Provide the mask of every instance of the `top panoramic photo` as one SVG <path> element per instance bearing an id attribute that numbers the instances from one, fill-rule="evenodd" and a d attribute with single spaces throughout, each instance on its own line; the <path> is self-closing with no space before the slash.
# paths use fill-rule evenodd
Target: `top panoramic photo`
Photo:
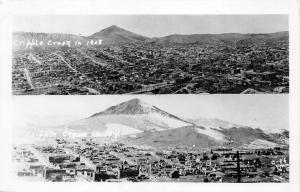
<path id="1" fill-rule="evenodd" d="M 288 15 L 17 15 L 13 17 L 12 52 L 12 94 L 17 95 L 88 95 L 111 94 L 285 94 L 289 93 L 289 46 Z"/>

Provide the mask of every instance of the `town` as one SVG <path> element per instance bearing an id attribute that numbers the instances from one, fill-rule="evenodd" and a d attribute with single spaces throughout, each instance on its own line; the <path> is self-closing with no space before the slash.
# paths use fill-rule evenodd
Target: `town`
<path id="1" fill-rule="evenodd" d="M 176 147 L 160 150 L 145 146 L 137 146 L 125 144 L 119 142 L 103 143 L 97 141 L 91 138 L 84 138 L 73 140 L 69 140 L 58 138 L 49 143 L 37 144 L 26 144 L 13 146 L 13 161 L 15 174 L 19 177 L 24 179 L 53 182 L 74 182 L 78 181 L 89 182 L 225 182 L 229 183 L 242 182 L 246 183 L 267 182 L 289 182 L 289 158 L 288 147 L 284 146 L 280 146 L 266 149 L 236 149 L 220 147 L 221 148 L 201 149 L 186 146 Z"/>
<path id="2" fill-rule="evenodd" d="M 60 46 L 55 48 L 33 48 L 29 50 L 17 50 L 13 52 L 13 68 L 12 72 L 13 88 L 13 94 L 31 94 L 36 95 L 40 94 L 53 95 L 92 94 L 184 94 L 190 93 L 195 94 L 251 93 L 289 93 L 289 70 L 288 41 L 275 41 L 263 44 L 247 43 L 230 44 L 225 42 L 220 44 L 176 44 L 164 45 L 148 43 L 139 43 L 112 45 L 91 46 L 87 47 L 83 46 L 79 47 Z"/>

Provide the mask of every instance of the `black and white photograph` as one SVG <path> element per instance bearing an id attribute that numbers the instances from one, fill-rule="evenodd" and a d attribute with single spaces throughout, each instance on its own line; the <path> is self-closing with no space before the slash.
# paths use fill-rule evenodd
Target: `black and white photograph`
<path id="1" fill-rule="evenodd" d="M 240 192 L 278 191 L 295 192 L 300 190 L 300 65 L 300 0 L 190 0 L 0 0 L 0 188 L 0 192 L 82 192 L 161 192 L 203 191 Z"/>
<path id="2" fill-rule="evenodd" d="M 289 46 L 288 15 L 91 15 L 29 15 L 18 15 L 13 18 L 13 31 L 12 84 L 13 94 L 18 95 L 84 95 L 107 94 L 217 94 L 227 93 L 238 94 L 252 94 L 267 93 L 282 94 L 289 92 Z"/>
<path id="3" fill-rule="evenodd" d="M 62 99 L 48 98 L 45 105 L 45 98 L 35 98 L 36 105 L 31 107 L 30 98 L 21 98 L 15 104 L 14 110 L 15 118 L 19 120 L 13 124 L 13 157 L 14 173 L 18 180 L 64 182 L 75 182 L 79 181 L 92 182 L 223 182 L 228 183 L 289 182 L 289 126 L 288 97 L 284 95 L 278 95 L 270 97 L 266 95 L 246 96 L 233 95 L 229 96 L 219 96 L 184 95 L 180 96 L 163 96 L 158 98 L 150 96 L 102 97 Z M 61 108 L 63 102 L 64 108 Z"/>

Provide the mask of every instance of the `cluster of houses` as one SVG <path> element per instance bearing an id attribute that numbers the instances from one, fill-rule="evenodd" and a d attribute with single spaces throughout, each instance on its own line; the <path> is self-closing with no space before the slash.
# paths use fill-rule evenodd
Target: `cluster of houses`
<path id="1" fill-rule="evenodd" d="M 93 90 L 101 94 L 119 94 L 135 92 L 165 93 L 240 93 L 249 88 L 266 93 L 285 93 L 289 91 L 289 73 L 288 42 L 284 44 L 260 45 L 252 45 L 252 47 L 236 46 L 223 44 L 217 45 L 204 45 L 186 44 L 165 46 L 148 44 L 129 44 L 83 48 L 60 47 L 54 50 L 33 49 L 27 52 L 13 54 L 13 90 L 20 92 L 29 92 L 33 88 L 29 85 L 31 81 L 35 89 L 50 95 L 54 86 L 59 90 L 64 90 L 61 94 L 94 94 Z M 28 71 L 31 80 L 26 79 L 24 68 Z"/>
<path id="2" fill-rule="evenodd" d="M 25 63 L 29 65 L 31 64 L 29 60 L 27 58 L 20 54 L 17 55 L 19 56 L 14 57 L 12 61 L 13 65 L 12 72 L 12 85 L 14 92 L 21 92 L 26 90 L 30 90 L 32 88 L 28 82 L 26 75 L 26 72 L 23 70 L 26 70 L 26 66 Z"/>
<path id="3" fill-rule="evenodd" d="M 274 88 L 279 87 L 285 87 L 284 93 L 288 91 L 288 44 L 281 44 L 272 48 L 265 46 L 254 46 L 249 49 L 245 49 L 238 47 L 230 47 L 230 50 L 227 45 L 209 46 L 185 45 L 166 46 L 138 44 L 113 46 L 94 51 L 94 55 L 104 60 L 108 57 L 107 61 L 119 71 L 124 71 L 131 76 L 128 77 L 124 76 L 120 79 L 125 79 L 129 82 L 135 82 L 144 86 L 165 82 L 170 82 L 166 85 L 152 90 L 153 93 L 184 93 L 188 92 L 197 93 L 197 91 L 212 93 L 241 92 L 249 87 L 256 88 L 262 92 L 274 92 Z M 146 88 L 145 91 L 150 91 Z"/>
<path id="4" fill-rule="evenodd" d="M 93 181 L 97 182 L 104 181 L 179 181 L 202 182 L 259 182 L 263 181 L 268 182 L 288 182 L 289 178 L 289 163 L 288 148 L 278 147 L 268 149 L 244 150 L 237 151 L 233 149 L 219 148 L 203 151 L 169 150 L 155 150 L 151 148 L 143 148 L 136 146 L 128 146 L 122 143 L 100 144 L 91 140 L 84 140 L 72 142 L 57 140 L 57 145 L 47 146 L 36 145 L 29 147 L 25 147 L 19 146 L 14 148 L 14 162 L 23 165 L 17 170 L 17 175 L 25 177 L 28 176 L 36 176 L 48 181 Z"/>

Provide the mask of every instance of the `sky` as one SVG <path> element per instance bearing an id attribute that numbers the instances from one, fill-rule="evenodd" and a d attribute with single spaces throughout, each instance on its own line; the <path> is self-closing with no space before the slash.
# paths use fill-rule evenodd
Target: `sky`
<path id="1" fill-rule="evenodd" d="M 160 37 L 172 34 L 203 34 L 212 33 L 216 34 L 221 33 L 268 33 L 282 31 L 288 31 L 288 15 L 17 15 L 13 17 L 13 31 L 36 32 L 59 33 L 81 34 L 87 36 L 97 32 L 112 25 L 116 25 L 120 27 L 141 35 L 149 37 Z"/>
<path id="2" fill-rule="evenodd" d="M 133 95 L 120 95 L 82 96 L 48 96 L 38 97 L 34 96 L 18 97 L 13 97 L 13 119 L 19 119 L 14 122 L 14 126 L 20 128 L 36 124 L 42 127 L 61 125 L 88 117 L 95 113 L 102 111 L 109 107 L 134 98 L 138 98 L 145 102 L 155 106 L 172 114 L 180 117 L 196 119 L 200 117 L 211 118 L 215 118 L 228 121 L 242 125 L 254 127 L 269 127 L 279 129 L 283 128 L 288 130 L 289 122 L 288 95 L 270 95 L 266 94 L 252 95 L 228 95 L 221 95 Z"/>

